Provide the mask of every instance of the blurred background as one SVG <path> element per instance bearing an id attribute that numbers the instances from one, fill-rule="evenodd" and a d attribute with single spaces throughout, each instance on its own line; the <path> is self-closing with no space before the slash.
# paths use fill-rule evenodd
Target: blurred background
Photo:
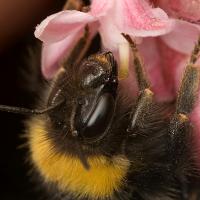
<path id="1" fill-rule="evenodd" d="M 29 54 L 35 51 L 39 42 L 33 35 L 36 25 L 47 16 L 62 9 L 62 7 L 65 2 L 64 0 L 28 0 L 0 0 L 0 70 L 0 104 L 32 108 L 37 100 L 37 90 L 41 80 L 39 62 L 30 59 Z M 0 181 L 1 186 L 0 197 L 1 200 L 24 200 L 39 199 L 29 178 L 28 173 L 29 167 L 25 162 L 27 155 L 27 148 L 18 148 L 26 141 L 19 136 L 24 134 L 24 121 L 27 119 L 24 116 L 0 112 Z M 30 67 L 32 64 L 33 68 Z"/>

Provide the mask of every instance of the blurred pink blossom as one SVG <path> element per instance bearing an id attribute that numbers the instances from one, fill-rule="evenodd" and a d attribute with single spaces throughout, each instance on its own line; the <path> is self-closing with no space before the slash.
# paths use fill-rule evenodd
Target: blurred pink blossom
<path id="1" fill-rule="evenodd" d="M 114 51 L 117 50 L 121 43 L 126 43 L 125 39 L 121 35 L 122 32 L 135 37 L 139 37 L 156 36 L 168 33 L 172 28 L 172 22 L 161 8 L 152 8 L 146 0 L 93 0 L 92 2 L 90 11 L 86 13 L 78 11 L 73 11 L 65 10 L 47 17 L 36 29 L 35 34 L 36 37 L 43 41 L 42 70 L 43 73 L 46 78 L 51 78 L 57 70 L 62 59 L 68 52 L 82 34 L 86 24 L 89 24 L 91 32 L 98 32 L 99 30 L 104 48 Z M 98 30 L 94 30 L 96 26 Z"/>
<path id="2" fill-rule="evenodd" d="M 200 26 L 199 22 L 200 16 L 200 0 L 149 0 L 154 6 L 158 6 L 163 9 L 174 22 L 175 23 L 172 30 L 168 33 L 159 37 L 150 38 L 146 38 L 141 45 L 141 51 L 144 57 L 146 67 L 153 85 L 153 88 L 157 95 L 157 98 L 162 101 L 165 100 L 165 101 L 174 99 L 179 83 L 182 72 L 187 61 L 188 57 L 191 53 L 195 43 L 200 35 Z M 159 74 L 162 76 L 161 80 L 157 78 Z"/>

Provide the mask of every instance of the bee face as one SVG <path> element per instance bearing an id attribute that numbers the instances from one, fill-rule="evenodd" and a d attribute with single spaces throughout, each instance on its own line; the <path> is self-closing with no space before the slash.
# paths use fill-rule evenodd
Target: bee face
<path id="1" fill-rule="evenodd" d="M 117 65 L 112 54 L 108 52 L 106 53 L 98 54 L 90 57 L 81 64 L 78 69 L 69 69 L 69 71 L 62 69 L 58 74 L 49 95 L 48 106 L 55 104 L 60 101 L 64 101 L 61 105 L 51 112 L 47 114 L 48 122 L 48 130 L 51 138 L 53 138 L 59 149 L 73 154 L 77 154 L 77 152 L 74 148 L 74 144 L 79 144 L 84 149 L 86 154 L 102 153 L 100 149 L 102 149 L 102 142 L 106 147 L 105 143 L 111 142 L 110 133 L 112 122 L 114 119 L 115 111 L 117 103 L 117 89 L 118 85 L 117 70 Z M 110 154 L 109 153 L 104 150 L 104 153 Z"/>

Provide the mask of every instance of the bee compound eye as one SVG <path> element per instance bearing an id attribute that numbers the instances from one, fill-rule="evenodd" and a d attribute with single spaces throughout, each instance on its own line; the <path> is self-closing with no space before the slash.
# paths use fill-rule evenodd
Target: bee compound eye
<path id="1" fill-rule="evenodd" d="M 84 127 L 84 130 L 80 131 L 82 132 L 82 137 L 86 139 L 97 139 L 105 134 L 106 129 L 108 128 L 113 116 L 114 111 L 115 107 L 115 100 L 111 93 L 105 93 L 104 94 L 100 96 L 94 109 L 87 121 Z"/>

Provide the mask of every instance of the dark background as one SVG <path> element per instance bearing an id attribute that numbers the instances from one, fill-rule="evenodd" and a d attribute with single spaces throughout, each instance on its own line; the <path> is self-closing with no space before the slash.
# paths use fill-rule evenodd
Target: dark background
<path id="1" fill-rule="evenodd" d="M 34 38 L 33 34 L 35 27 L 43 19 L 47 16 L 61 9 L 64 3 L 64 0 L 14 0 L 0 0 L 0 70 L 0 104 L 27 107 L 32 107 L 37 99 L 37 83 L 35 83 L 41 79 L 37 76 L 40 65 L 31 61 L 34 68 L 33 71 L 30 67 L 29 53 L 31 48 L 35 49 L 35 43 L 38 41 Z M 27 141 L 19 136 L 24 135 L 24 121 L 26 117 L 19 115 L 0 112 L 0 183 L 1 187 L 0 196 L 0 200 L 25 200 L 38 199 L 36 193 L 28 175 L 29 167 L 25 162 L 28 150 L 25 148 L 18 148 Z"/>

